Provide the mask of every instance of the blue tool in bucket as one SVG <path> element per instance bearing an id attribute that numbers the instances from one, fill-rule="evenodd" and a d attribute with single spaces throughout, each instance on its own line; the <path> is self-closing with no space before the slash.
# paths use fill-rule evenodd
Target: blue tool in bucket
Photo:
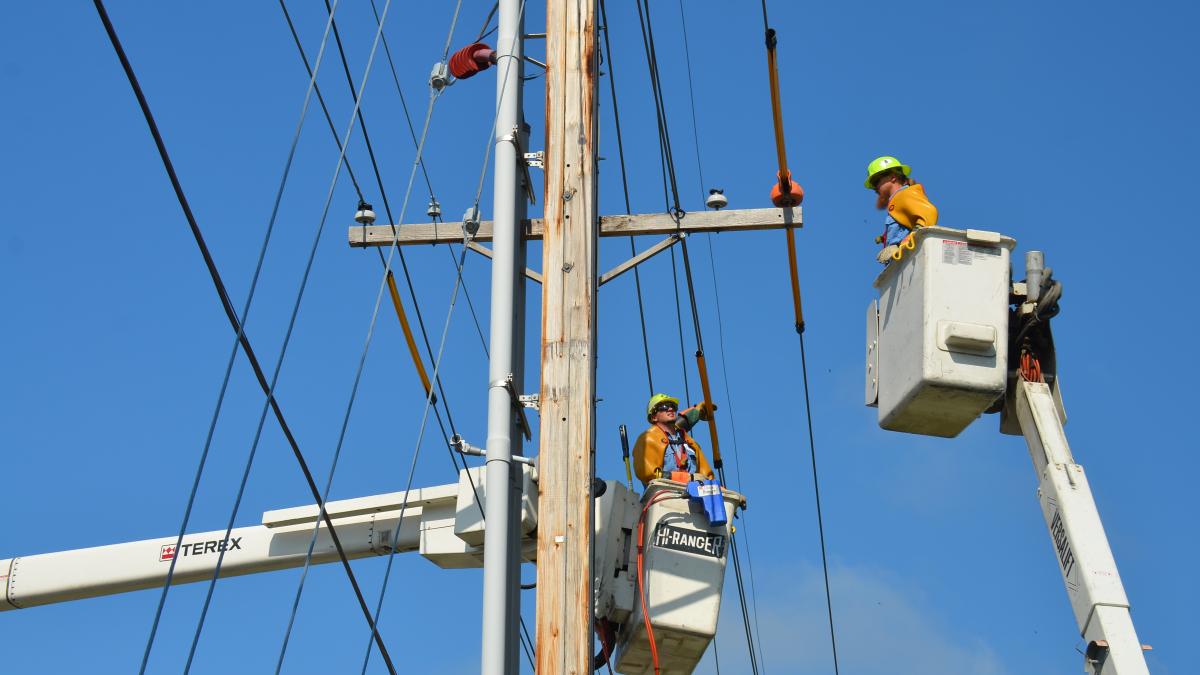
<path id="1" fill-rule="evenodd" d="M 690 500 L 701 505 L 711 525 L 723 525 L 727 523 L 727 518 L 721 485 L 718 480 L 706 480 L 702 481 L 690 481 L 687 486 L 687 490 Z"/>

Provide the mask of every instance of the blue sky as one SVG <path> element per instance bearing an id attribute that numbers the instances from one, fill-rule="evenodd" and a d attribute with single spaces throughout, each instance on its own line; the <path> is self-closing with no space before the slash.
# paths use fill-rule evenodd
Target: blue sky
<path id="1" fill-rule="evenodd" d="M 883 432 L 862 402 L 863 316 L 877 269 L 872 241 L 881 220 L 861 182 L 869 159 L 893 153 L 910 163 L 949 226 L 995 229 L 1018 239 L 1017 253 L 1040 248 L 1066 289 L 1055 328 L 1073 451 L 1086 467 L 1154 673 L 1184 673 L 1192 658 L 1199 590 L 1190 569 L 1197 547 L 1192 394 L 1197 373 L 1192 305 L 1197 93 L 1191 48 L 1194 4 L 1058 3 L 769 3 L 780 51 L 789 157 L 807 193 L 799 256 L 807 320 L 808 361 L 842 672 L 1024 674 L 1080 669 L 1080 642 L 1040 514 L 1025 445 L 986 416 L 954 441 Z M 177 530 L 232 336 L 118 63 L 89 4 L 28 3 L 8 8 L 10 32 L 0 49 L 2 150 L 0 197 L 0 387 L 0 558 L 163 536 Z M 715 379 L 725 453 L 751 503 L 746 519 L 766 672 L 831 673 L 800 380 L 781 232 L 695 236 L 691 241 L 707 353 Z M 244 298 L 308 80 L 275 4 L 113 2 L 109 8 L 236 305 Z M 682 201 L 696 211 L 708 186 L 724 187 L 732 208 L 764 207 L 775 169 L 758 3 L 685 1 L 699 143 L 694 146 L 679 3 L 656 3 L 654 23 Z M 318 478 L 328 469 L 379 282 L 378 261 L 344 244 L 356 196 L 343 174 L 283 370 L 278 397 Z M 130 672 L 141 657 L 158 594 L 144 592 L 0 614 L 6 673 Z M 378 326 L 333 489 L 335 499 L 401 489 L 417 436 L 423 398 L 394 318 L 384 313 Z M 478 669 L 480 572 L 440 570 L 418 556 L 400 556 L 381 625 L 390 650 L 406 672 L 470 673 Z M 308 116 L 247 330 L 264 363 L 274 362 L 338 153 L 315 106 Z M 298 572 L 222 580 L 200 644 L 196 672 L 262 672 L 275 662 Z M 597 454 L 601 475 L 622 477 L 616 426 L 639 427 L 647 392 L 632 277 L 604 286 L 600 298 Z M 452 220 L 471 204 L 489 134 L 495 81 L 490 72 L 446 90 L 435 110 L 426 158 L 435 192 Z M 612 2 L 611 35 L 634 212 L 663 210 L 649 86 L 632 2 Z M 327 566 L 312 574 L 288 654 L 287 673 L 342 672 L 360 660 L 367 635 L 341 570 Z M 240 359 L 192 520 L 193 532 L 223 527 L 263 398 Z M 418 117 L 450 23 L 451 3 L 396 3 L 386 25 L 404 95 Z M 486 364 L 470 313 L 458 303 L 442 372 L 457 425 L 469 439 L 485 437 Z M 385 61 L 377 60 L 362 103 L 393 207 L 398 211 L 414 153 Z M 279 430 L 269 422 L 237 523 L 256 524 L 262 511 L 310 501 Z M 655 387 L 683 394 L 669 257 L 643 267 Z M 181 669 L 204 592 L 195 585 L 173 589 L 151 663 L 154 673 Z M 436 342 L 454 280 L 448 252 L 423 247 L 406 252 L 425 321 Z M 355 78 L 361 78 L 373 32 L 369 3 L 347 0 L 337 13 Z M 601 212 L 623 212 L 607 82 L 602 88 Z M 723 672 L 749 671 L 736 600 L 729 583 L 717 646 Z M 434 486 L 455 479 L 436 434 L 425 435 L 415 483 Z M 336 61 L 327 60 L 320 79 L 340 129 L 352 106 Z M 475 309 L 487 328 L 489 263 L 472 255 L 464 272 Z M 315 54 L 323 24 L 320 3 L 290 3 L 307 50 Z M 453 46 L 471 41 L 491 4 L 465 0 Z M 542 148 L 542 79 L 525 86 L 534 149 Z M 378 207 L 363 143 L 356 129 L 348 157 Z M 355 564 L 369 597 L 379 591 L 383 560 Z M 621 261 L 628 244 L 609 240 L 600 247 L 602 269 Z M 422 221 L 426 195 L 419 180 L 405 222 Z M 528 31 L 541 31 L 544 7 L 529 5 Z M 698 672 L 716 672 L 711 654 Z M 528 328 L 537 337 L 536 302 Z"/>

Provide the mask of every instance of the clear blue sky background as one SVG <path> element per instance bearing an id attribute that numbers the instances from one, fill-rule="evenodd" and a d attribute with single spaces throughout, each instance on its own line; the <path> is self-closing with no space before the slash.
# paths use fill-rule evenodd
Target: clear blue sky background
<path id="1" fill-rule="evenodd" d="M 1190 673 L 1195 660 L 1197 581 L 1194 313 L 1196 114 L 1192 2 L 774 3 L 790 158 L 807 194 L 799 257 L 808 323 L 808 359 L 842 671 L 848 675 L 954 673 L 987 675 L 1077 672 L 1080 643 L 1042 519 L 1025 445 L 985 417 L 954 441 L 883 432 L 862 402 L 863 317 L 878 267 L 873 258 L 880 217 L 861 184 L 866 161 L 886 152 L 911 163 L 949 226 L 996 229 L 1044 252 L 1066 290 L 1055 328 L 1073 450 L 1088 472 L 1154 673 Z M 124 76 L 89 3 L 12 3 L 0 57 L 2 160 L 0 164 L 0 397 L 0 558 L 168 535 L 177 529 L 232 337 Z M 766 673 L 832 672 L 782 232 L 695 237 L 691 245 L 726 454 L 751 507 L 746 521 Z M 109 10 L 156 114 L 193 207 L 237 305 L 243 300 L 308 80 L 275 4 L 113 2 Z M 654 3 L 654 22 L 683 204 L 694 211 L 708 186 L 724 187 L 732 208 L 764 207 L 775 170 L 758 3 L 686 1 L 699 142 L 697 162 L 678 2 Z M 279 398 L 318 477 L 328 468 L 379 282 L 378 261 L 344 244 L 356 197 L 343 174 L 281 378 Z M 151 591 L 0 614 L 1 670 L 13 673 L 132 672 L 143 651 L 157 596 Z M 418 432 L 422 395 L 394 318 L 382 313 L 332 494 L 338 498 L 401 490 Z M 411 554 L 398 558 L 381 628 L 404 672 L 470 673 L 478 669 L 480 572 L 442 570 Z M 337 154 L 316 107 L 310 112 L 247 329 L 264 363 L 274 363 Z M 265 672 L 275 662 L 298 571 L 221 581 L 200 646 L 196 672 Z M 600 292 L 597 452 L 602 475 L 622 477 L 616 425 L 640 426 L 647 389 L 631 276 Z M 449 88 L 436 107 L 426 157 L 436 194 L 452 220 L 471 204 L 489 135 L 495 82 L 492 72 Z M 285 669 L 293 673 L 356 672 L 368 636 L 341 569 L 326 566 L 311 575 Z M 632 2 L 609 6 L 616 73 L 635 212 L 664 209 L 647 75 Z M 193 518 L 193 532 L 223 527 L 263 398 L 240 359 Z M 393 4 L 386 27 L 404 93 L 419 122 L 427 98 L 426 77 L 446 38 L 452 6 L 442 2 Z M 466 437 L 483 442 L 486 363 L 470 314 L 459 302 L 442 371 L 456 422 Z M 363 105 L 394 209 L 400 207 L 414 152 L 385 60 L 376 60 Z M 277 427 L 268 423 L 238 524 L 254 524 L 263 510 L 308 503 L 307 490 Z M 655 388 L 683 393 L 669 257 L 644 267 Z M 173 589 L 151 663 L 154 673 L 181 669 L 204 591 L 195 585 Z M 407 251 L 425 322 L 436 342 L 453 285 L 451 257 L 443 247 Z M 361 77 L 372 35 L 370 6 L 347 0 L 338 15 L 356 80 Z M 602 96 L 602 212 L 623 212 L 607 81 Z M 749 672 L 733 585 L 728 584 L 718 643 L 723 672 Z M 455 479 L 437 434 L 427 434 L 418 461 L 418 486 Z M 342 130 L 351 106 L 337 62 L 327 59 L 320 77 Z M 480 321 L 487 327 L 489 263 L 472 255 L 465 276 Z M 307 51 L 315 54 L 323 23 L 319 2 L 292 2 Z M 491 3 L 467 0 L 453 45 L 472 39 Z M 542 79 L 525 87 L 535 150 L 542 148 Z M 357 129 L 349 159 L 379 206 Z M 355 564 L 369 596 L 379 590 L 383 560 Z M 608 240 L 601 247 L 602 269 L 627 255 L 627 243 Z M 427 196 L 419 180 L 404 220 L 422 221 Z M 530 364 L 536 364 L 537 303 L 530 305 Z M 533 3 L 527 29 L 541 31 L 545 7 Z"/>

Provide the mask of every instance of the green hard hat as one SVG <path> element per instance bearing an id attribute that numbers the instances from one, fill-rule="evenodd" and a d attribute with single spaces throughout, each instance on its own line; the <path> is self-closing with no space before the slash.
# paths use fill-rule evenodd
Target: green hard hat
<path id="1" fill-rule="evenodd" d="M 903 164 L 896 157 L 890 156 L 880 156 L 870 162 L 867 168 L 867 178 L 863 185 L 868 189 L 874 189 L 873 181 L 879 174 L 888 170 L 897 168 L 901 170 L 905 176 L 909 176 L 911 172 L 911 167 Z"/>
<path id="2" fill-rule="evenodd" d="M 673 404 L 678 410 L 679 404 L 678 399 L 666 394 L 659 393 L 653 395 L 650 399 L 647 406 L 647 415 L 648 421 L 653 421 L 654 411 L 655 407 L 664 402 Z"/>

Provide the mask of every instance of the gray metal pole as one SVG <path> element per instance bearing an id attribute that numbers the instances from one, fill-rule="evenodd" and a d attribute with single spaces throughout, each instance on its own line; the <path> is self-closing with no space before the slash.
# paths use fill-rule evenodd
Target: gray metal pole
<path id="1" fill-rule="evenodd" d="M 522 544 L 519 532 L 521 513 L 522 485 L 519 472 L 511 471 L 509 495 L 509 555 L 510 567 L 507 581 L 508 601 L 508 619 L 506 624 L 514 631 L 520 631 L 521 581 L 521 552 Z M 529 284 L 522 272 L 527 266 L 527 247 L 523 237 L 518 237 L 514 258 L 513 327 L 513 378 L 519 389 L 525 381 L 525 358 L 526 290 Z M 520 672 L 521 651 L 518 636 L 508 640 L 507 672 L 515 674 Z M 521 223 L 527 216 L 527 204 L 523 184 L 518 184 L 516 188 L 517 194 L 516 222 Z M 523 454 L 523 437 L 518 431 L 514 420 L 511 446 L 513 454 Z M 521 148 L 529 148 L 529 127 L 522 122 Z M 524 21 L 523 16 L 519 29 L 524 34 Z M 524 181 L 526 174 L 522 171 L 520 183 Z"/>
<path id="2" fill-rule="evenodd" d="M 514 306 L 516 283 L 523 283 L 523 267 L 516 267 L 517 249 L 523 246 L 518 225 L 520 203 L 518 162 L 525 160 L 518 153 L 518 137 L 521 126 L 522 42 L 520 0 L 499 0 L 497 50 L 497 113 L 495 126 L 494 225 L 490 333 L 490 349 L 486 480 L 482 638 L 481 673 L 485 675 L 516 675 L 509 672 L 511 648 L 518 640 L 518 630 L 509 607 L 515 599 L 510 592 L 512 575 L 519 573 L 519 563 L 513 559 L 510 539 L 517 534 L 510 526 L 510 481 L 515 428 L 511 397 L 506 385 L 507 378 L 515 375 L 514 355 L 524 350 L 514 339 L 514 319 L 523 308 Z"/>

